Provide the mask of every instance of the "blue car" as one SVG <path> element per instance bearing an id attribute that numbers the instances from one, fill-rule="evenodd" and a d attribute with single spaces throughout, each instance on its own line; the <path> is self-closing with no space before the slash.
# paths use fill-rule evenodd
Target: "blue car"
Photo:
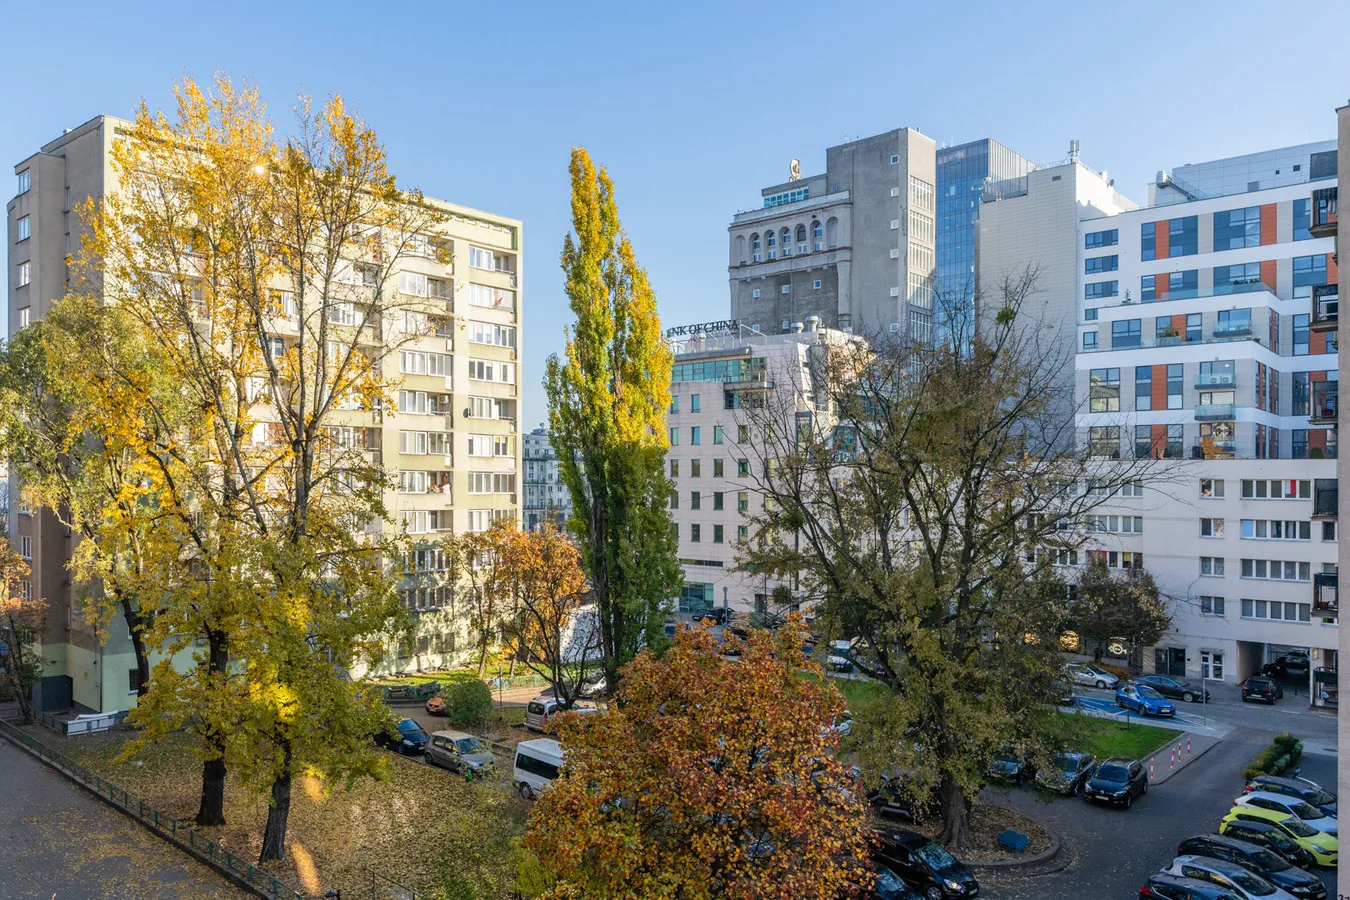
<path id="1" fill-rule="evenodd" d="M 1132 710 L 1143 716 L 1172 717 L 1175 713 L 1175 706 L 1154 689 L 1146 685 L 1129 684 L 1119 688 L 1116 693 L 1116 702 L 1119 707 Z"/>

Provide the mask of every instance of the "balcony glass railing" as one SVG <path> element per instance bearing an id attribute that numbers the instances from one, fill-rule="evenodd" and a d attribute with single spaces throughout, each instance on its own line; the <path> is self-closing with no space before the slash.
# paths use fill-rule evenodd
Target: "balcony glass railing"
<path id="1" fill-rule="evenodd" d="M 1338 321 L 1338 284 L 1325 284 L 1312 286 L 1312 316 L 1311 323 L 1314 328 L 1321 326 L 1326 327 L 1334 327 Z"/>
<path id="2" fill-rule="evenodd" d="M 1338 573 L 1313 573 L 1313 611 L 1318 613 L 1336 615 L 1338 611 Z"/>
<path id="3" fill-rule="evenodd" d="M 1233 420 L 1235 413 L 1235 403 L 1220 403 L 1218 404 L 1203 404 L 1195 406 L 1195 418 L 1202 421 L 1225 420 Z"/>
<path id="4" fill-rule="evenodd" d="M 1337 213 L 1338 197 L 1338 187 L 1329 187 L 1313 191 L 1312 198 L 1310 227 L 1316 236 L 1328 236 L 1337 227 L 1338 217 Z"/>
<path id="5" fill-rule="evenodd" d="M 1221 372 L 1219 373 L 1201 373 L 1197 374 L 1195 382 L 1195 387 L 1200 388 L 1211 387 L 1222 387 L 1231 388 L 1236 386 L 1235 372 Z"/>
<path id="6" fill-rule="evenodd" d="M 1213 334 L 1217 338 L 1251 335 L 1252 327 L 1250 320 L 1245 321 L 1227 322 L 1216 323 L 1213 328 Z"/>
<path id="7" fill-rule="evenodd" d="M 1207 344 L 1230 343 L 1238 341 L 1250 341 L 1255 339 L 1250 333 L 1250 326 L 1245 333 L 1228 336 L 1217 335 L 1201 340 L 1190 340 L 1183 342 L 1178 338 L 1169 337 L 1165 338 L 1152 337 L 1132 338 L 1125 340 L 1116 340 L 1113 345 L 1105 345 L 1094 348 L 1085 348 L 1080 352 L 1087 353 L 1107 352 L 1114 350 L 1144 348 L 1184 346 Z"/>
<path id="8" fill-rule="evenodd" d="M 1338 382 L 1313 383 L 1310 410 L 1310 418 L 1314 420 L 1327 421 L 1335 421 L 1337 417 L 1338 401 Z"/>
<path id="9" fill-rule="evenodd" d="M 1338 485 L 1336 479 L 1318 479 L 1314 488 L 1312 517 L 1322 519 L 1338 517 Z M 1323 486 L 1325 482 L 1330 482 L 1330 486 Z"/>

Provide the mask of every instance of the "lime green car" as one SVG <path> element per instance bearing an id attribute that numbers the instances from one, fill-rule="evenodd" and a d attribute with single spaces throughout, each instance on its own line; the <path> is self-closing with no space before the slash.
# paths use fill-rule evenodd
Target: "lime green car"
<path id="1" fill-rule="evenodd" d="M 1338 866 L 1338 848 L 1337 835 L 1319 831 L 1300 819 L 1278 811 L 1249 806 L 1234 806 L 1221 825 L 1220 834 L 1226 833 L 1226 825 L 1240 818 L 1245 819 L 1272 822 L 1297 844 L 1311 853 L 1317 865 L 1331 867 Z"/>

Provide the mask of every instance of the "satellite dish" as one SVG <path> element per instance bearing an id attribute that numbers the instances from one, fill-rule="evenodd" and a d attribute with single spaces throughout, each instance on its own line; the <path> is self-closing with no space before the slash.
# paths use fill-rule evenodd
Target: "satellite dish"
<path id="1" fill-rule="evenodd" d="M 800 160 L 795 158 L 790 161 L 790 170 L 789 181 L 796 181 L 801 179 Z"/>

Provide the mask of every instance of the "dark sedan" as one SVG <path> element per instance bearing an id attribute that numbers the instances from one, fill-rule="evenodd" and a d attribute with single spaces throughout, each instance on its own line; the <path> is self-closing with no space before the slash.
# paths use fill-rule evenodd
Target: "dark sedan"
<path id="1" fill-rule="evenodd" d="M 987 776 L 993 780 L 1016 784 L 1021 784 L 1031 777 L 1033 769 L 1026 760 L 1016 755 L 1011 747 L 1006 746 L 997 752 L 987 768 Z"/>
<path id="2" fill-rule="evenodd" d="M 1148 675 L 1134 679 L 1137 683 L 1149 686 L 1165 697 L 1172 699 L 1179 699 L 1185 702 L 1199 702 L 1209 699 L 1208 691 L 1189 682 L 1166 676 L 1156 675 Z"/>
<path id="3" fill-rule="evenodd" d="M 377 744 L 405 755 L 415 755 L 425 751 L 429 738 L 427 734 L 418 723 L 411 719 L 406 718 L 399 721 L 392 734 L 389 730 L 379 731 L 374 737 Z"/>
<path id="4" fill-rule="evenodd" d="M 1136 798 L 1146 794 L 1148 789 L 1148 776 L 1146 768 L 1141 761 L 1118 757 L 1109 759 L 1099 765 L 1085 787 L 1083 795 L 1087 802 L 1099 802 L 1122 806 L 1128 809 Z"/>
<path id="5" fill-rule="evenodd" d="M 1064 751 L 1056 754 L 1050 767 L 1040 770 L 1035 777 L 1037 785 L 1042 789 L 1069 796 L 1077 794 L 1084 786 L 1096 768 L 1095 758 L 1091 754 L 1075 751 Z"/>
<path id="6" fill-rule="evenodd" d="M 1220 834 L 1232 836 L 1251 843 L 1264 845 L 1279 853 L 1300 868 L 1310 871 L 1317 863 L 1312 853 L 1302 847 L 1276 823 L 1267 821 L 1243 819 L 1225 819 L 1219 830 Z"/>
<path id="7" fill-rule="evenodd" d="M 1224 860 L 1237 864 L 1258 875 L 1295 897 L 1310 900 L 1325 900 L 1327 890 L 1319 878 L 1294 865 L 1286 858 L 1263 845 L 1249 842 L 1230 835 L 1206 834 L 1187 839 L 1178 844 L 1177 856 L 1194 855 Z"/>
<path id="8" fill-rule="evenodd" d="M 1317 808 L 1327 816 L 1336 817 L 1338 806 L 1337 797 L 1315 784 L 1301 779 L 1262 774 L 1255 777 L 1244 788 L 1244 792 L 1265 791 L 1297 798 Z"/>
<path id="9" fill-rule="evenodd" d="M 901 830 L 877 832 L 874 841 L 874 861 L 891 869 L 927 900 L 949 900 L 953 898 L 971 898 L 979 895 L 979 884 L 971 873 L 942 847 L 920 834 Z"/>
<path id="10" fill-rule="evenodd" d="M 1246 702 L 1253 700 L 1262 700 L 1273 705 L 1276 700 L 1283 698 L 1283 690 L 1279 682 L 1268 676 L 1252 675 L 1241 683 L 1241 701 Z"/>

